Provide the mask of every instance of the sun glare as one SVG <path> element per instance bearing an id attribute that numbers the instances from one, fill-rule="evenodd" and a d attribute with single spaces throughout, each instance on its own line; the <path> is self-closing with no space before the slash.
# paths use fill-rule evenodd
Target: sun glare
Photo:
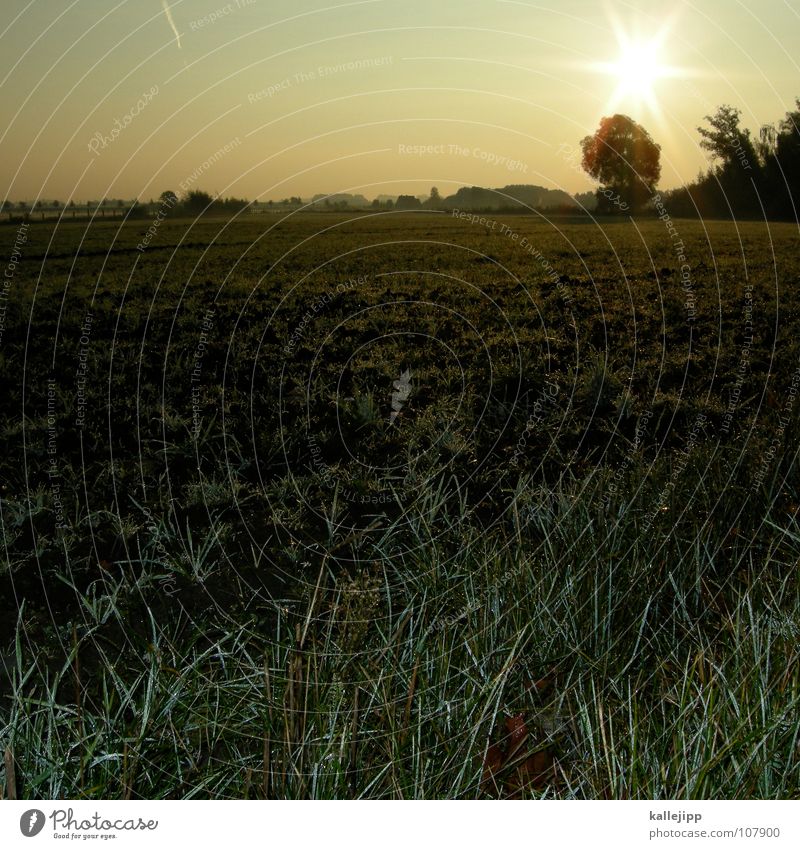
<path id="1" fill-rule="evenodd" d="M 630 93 L 649 98 L 653 96 L 653 87 L 655 82 L 665 75 L 659 61 L 657 44 L 633 44 L 624 49 L 618 60 L 614 65 L 614 71 L 623 95 Z"/>
<path id="2" fill-rule="evenodd" d="M 654 113 L 660 113 L 658 99 L 660 82 L 667 78 L 680 76 L 679 70 L 666 63 L 664 56 L 670 25 L 666 24 L 653 36 L 648 38 L 627 33 L 616 20 L 611 20 L 616 37 L 618 53 L 616 60 L 591 65 L 592 70 L 602 75 L 608 76 L 617 81 L 607 105 L 609 109 L 614 109 L 623 104 L 630 104 L 639 107 L 647 106 Z"/>
<path id="3" fill-rule="evenodd" d="M 663 45 L 661 37 L 647 41 L 630 41 L 624 36 L 618 33 L 619 45 L 619 56 L 616 61 L 604 64 L 599 68 L 604 73 L 615 78 L 617 83 L 609 104 L 611 109 L 625 102 L 632 102 L 638 106 L 647 105 L 652 111 L 658 111 L 657 92 L 658 82 L 666 77 L 674 75 L 673 71 L 662 62 L 661 56 Z"/>

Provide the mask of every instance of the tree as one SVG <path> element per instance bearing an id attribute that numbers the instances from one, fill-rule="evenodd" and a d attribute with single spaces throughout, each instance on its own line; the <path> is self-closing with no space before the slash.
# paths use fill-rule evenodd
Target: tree
<path id="1" fill-rule="evenodd" d="M 195 212 L 202 212 L 209 208 L 213 201 L 211 195 L 206 192 L 199 190 L 191 190 L 185 198 L 184 205 L 187 210 Z"/>
<path id="2" fill-rule="evenodd" d="M 159 199 L 160 202 L 165 205 L 174 206 L 178 201 L 178 197 L 175 192 L 170 190 L 166 190 L 160 194 Z"/>
<path id="3" fill-rule="evenodd" d="M 761 129 L 759 149 L 762 161 L 761 181 L 762 185 L 760 195 L 768 216 L 773 217 L 796 219 L 800 200 L 800 98 L 795 103 L 795 110 L 788 112 L 776 127 L 769 125 Z"/>
<path id="4" fill-rule="evenodd" d="M 395 208 L 399 210 L 404 210 L 419 209 L 423 206 L 417 197 L 410 195 L 399 195 L 395 204 Z"/>
<path id="5" fill-rule="evenodd" d="M 758 166 L 759 162 L 757 153 L 749 130 L 740 128 L 740 110 L 728 105 L 722 105 L 717 109 L 716 114 L 704 117 L 711 128 L 697 127 L 701 137 L 700 146 L 711 153 L 712 158 L 721 162 L 723 168 L 733 163 L 739 167 Z"/>
<path id="6" fill-rule="evenodd" d="M 429 198 L 425 201 L 424 206 L 429 208 L 436 209 L 440 208 L 441 204 L 441 197 L 438 188 L 434 186 L 431 188 Z"/>
<path id="7" fill-rule="evenodd" d="M 604 117 L 594 135 L 587 136 L 580 142 L 583 154 L 582 166 L 590 176 L 601 183 L 601 189 L 598 193 L 598 206 L 616 211 L 623 211 L 628 207 L 635 210 L 641 207 L 651 194 L 660 177 L 660 145 L 656 144 L 644 128 L 628 116 L 616 114 L 610 117 Z"/>
<path id="8" fill-rule="evenodd" d="M 245 198 L 227 197 L 222 202 L 222 206 L 224 210 L 232 212 L 238 212 L 244 210 L 249 206 L 249 202 Z"/>
<path id="9" fill-rule="evenodd" d="M 127 217 L 132 219 L 148 217 L 148 209 L 146 205 L 142 203 L 137 199 L 133 199 L 128 212 Z"/>
<path id="10" fill-rule="evenodd" d="M 765 160 L 770 156 L 774 155 L 777 145 L 778 131 L 773 124 L 766 124 L 761 127 L 759 134 L 758 152 L 761 159 Z"/>
<path id="11" fill-rule="evenodd" d="M 759 185 L 763 176 L 762 163 L 749 130 L 740 127 L 740 110 L 728 105 L 721 105 L 713 115 L 705 116 L 709 127 L 697 127 L 701 137 L 700 146 L 709 152 L 716 166 L 710 175 L 717 185 L 709 188 L 712 196 L 715 188 L 720 197 L 716 205 L 725 213 L 725 208 L 737 215 L 760 215 L 761 206 L 759 195 Z M 769 144 L 769 134 L 766 133 L 764 142 Z"/>

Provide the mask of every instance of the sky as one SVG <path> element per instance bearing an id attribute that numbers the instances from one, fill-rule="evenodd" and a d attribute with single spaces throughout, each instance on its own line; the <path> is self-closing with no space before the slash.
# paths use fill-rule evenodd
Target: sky
<path id="1" fill-rule="evenodd" d="M 696 127 L 723 102 L 741 108 L 743 124 L 753 129 L 782 118 L 800 92 L 800 68 L 793 57 L 800 40 L 800 7 L 785 0 L 699 0 L 695 3 L 495 0 L 31 0 L 1 0 L 0 33 L 0 198 L 14 200 L 152 199 L 165 190 L 201 189 L 213 194 L 263 200 L 320 193 L 425 194 L 434 184 L 444 196 L 464 185 L 536 184 L 573 193 L 595 188 L 580 168 L 579 142 L 607 115 L 622 111 L 641 123 L 662 147 L 662 188 L 689 182 L 708 164 Z"/>

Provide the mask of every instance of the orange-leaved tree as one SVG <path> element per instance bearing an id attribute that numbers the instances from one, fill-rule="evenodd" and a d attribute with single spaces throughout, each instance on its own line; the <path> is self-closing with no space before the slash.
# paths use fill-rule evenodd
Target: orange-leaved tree
<path id="1" fill-rule="evenodd" d="M 598 194 L 599 207 L 604 211 L 635 210 L 641 207 L 651 195 L 660 175 L 660 147 L 642 126 L 626 115 L 616 114 L 601 120 L 598 130 L 592 135 L 585 137 L 581 143 L 583 155 L 582 166 L 589 175 L 600 182 L 602 187 Z"/>

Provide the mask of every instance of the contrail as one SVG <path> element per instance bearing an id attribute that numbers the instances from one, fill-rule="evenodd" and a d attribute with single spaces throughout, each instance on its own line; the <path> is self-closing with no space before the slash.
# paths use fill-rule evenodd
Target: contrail
<path id="1" fill-rule="evenodd" d="M 163 9 L 169 23 L 175 35 L 178 48 L 181 49 L 181 44 L 180 35 L 175 25 L 167 0 L 161 0 Z"/>

